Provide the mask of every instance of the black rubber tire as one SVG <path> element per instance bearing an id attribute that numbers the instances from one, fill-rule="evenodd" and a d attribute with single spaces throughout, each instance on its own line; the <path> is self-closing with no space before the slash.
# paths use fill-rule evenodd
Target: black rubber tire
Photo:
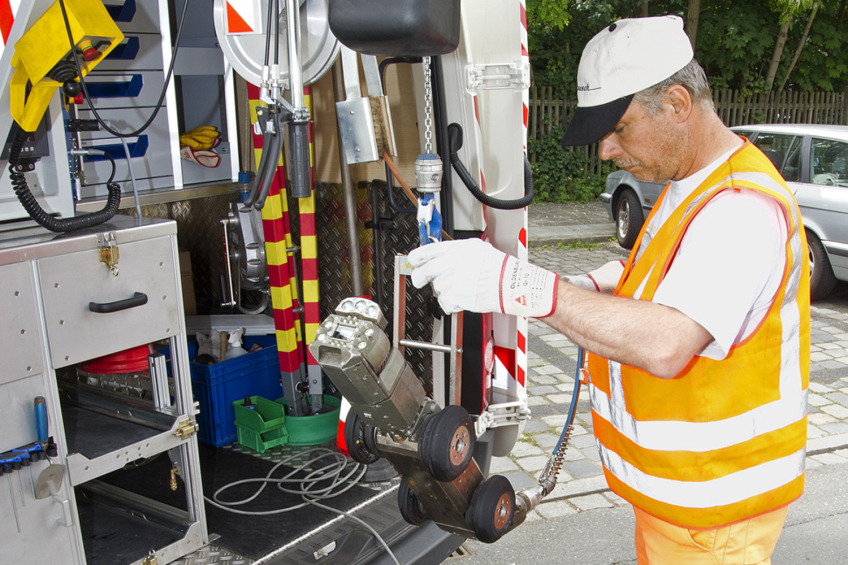
<path id="1" fill-rule="evenodd" d="M 399 486 L 398 495 L 398 505 L 401 515 L 406 522 L 414 526 L 418 526 L 424 523 L 430 519 L 426 512 L 421 505 L 420 501 L 416 494 L 408 487 L 405 481 L 401 481 Z"/>
<path id="2" fill-rule="evenodd" d="M 474 494 L 466 517 L 478 540 L 485 543 L 493 543 L 501 538 L 510 528 L 515 510 L 515 491 L 507 478 L 501 475 L 493 475 L 479 486 Z"/>
<path id="3" fill-rule="evenodd" d="M 615 227 L 617 240 L 620 246 L 628 250 L 632 248 L 638 236 L 644 222 L 644 214 L 638 198 L 635 192 L 629 188 L 624 188 L 617 201 L 615 216 Z"/>
<path id="4" fill-rule="evenodd" d="M 420 432 L 418 446 L 420 460 L 428 469 L 432 477 L 439 481 L 449 482 L 461 475 L 471 461 L 476 440 L 476 435 L 473 423 L 468 413 L 463 407 L 456 405 L 450 405 L 429 418 Z"/>
<path id="5" fill-rule="evenodd" d="M 825 250 L 819 238 L 810 230 L 806 230 L 809 255 L 810 277 L 810 300 L 817 300 L 825 297 L 830 294 L 837 282 Z"/>
<path id="6" fill-rule="evenodd" d="M 366 442 L 366 433 L 373 433 L 373 428 L 365 424 L 354 410 L 351 409 L 345 421 L 344 430 L 344 437 L 348 452 L 353 460 L 359 463 L 367 465 L 375 462 L 379 460 L 380 456 L 373 448 L 373 442 Z M 372 443 L 370 448 L 368 443 Z"/>

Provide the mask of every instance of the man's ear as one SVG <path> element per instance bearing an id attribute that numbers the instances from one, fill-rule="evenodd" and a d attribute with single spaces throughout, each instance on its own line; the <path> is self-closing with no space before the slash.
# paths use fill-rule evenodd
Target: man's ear
<path id="1" fill-rule="evenodd" d="M 689 117 L 693 108 L 693 102 L 690 94 L 687 89 L 680 85 L 672 85 L 665 91 L 666 101 L 672 108 L 673 114 L 677 122 L 685 122 Z"/>

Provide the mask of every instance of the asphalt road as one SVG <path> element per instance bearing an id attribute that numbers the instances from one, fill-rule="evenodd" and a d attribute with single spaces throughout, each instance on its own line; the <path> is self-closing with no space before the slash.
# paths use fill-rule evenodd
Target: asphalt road
<path id="1" fill-rule="evenodd" d="M 636 564 L 633 536 L 634 520 L 631 508 L 627 506 L 592 510 L 562 517 L 524 524 L 494 544 L 488 545 L 473 541 L 466 542 L 466 546 L 473 555 L 456 560 L 457 565 L 566 565 L 570 564 L 589 565 Z M 823 466 L 808 470 L 806 492 L 800 500 L 791 505 L 786 524 L 772 559 L 773 565 L 827 565 L 848 563 L 848 463 Z"/>

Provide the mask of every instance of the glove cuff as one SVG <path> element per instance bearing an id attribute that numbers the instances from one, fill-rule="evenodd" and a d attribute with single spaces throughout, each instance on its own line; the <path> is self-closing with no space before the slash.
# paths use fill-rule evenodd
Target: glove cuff
<path id="1" fill-rule="evenodd" d="M 507 255 L 504 259 L 501 270 L 499 294 L 501 312 L 511 315 L 536 318 L 550 316 L 556 308 L 556 298 L 559 278 L 557 274 L 520 260 L 512 256 Z"/>

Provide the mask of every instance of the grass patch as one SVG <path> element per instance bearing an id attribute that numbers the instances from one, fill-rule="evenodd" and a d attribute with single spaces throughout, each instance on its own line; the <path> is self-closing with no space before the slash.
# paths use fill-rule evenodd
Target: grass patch
<path id="1" fill-rule="evenodd" d="M 530 444 L 541 449 L 541 447 L 537 440 L 531 435 L 524 433 L 517 441 Z"/>

